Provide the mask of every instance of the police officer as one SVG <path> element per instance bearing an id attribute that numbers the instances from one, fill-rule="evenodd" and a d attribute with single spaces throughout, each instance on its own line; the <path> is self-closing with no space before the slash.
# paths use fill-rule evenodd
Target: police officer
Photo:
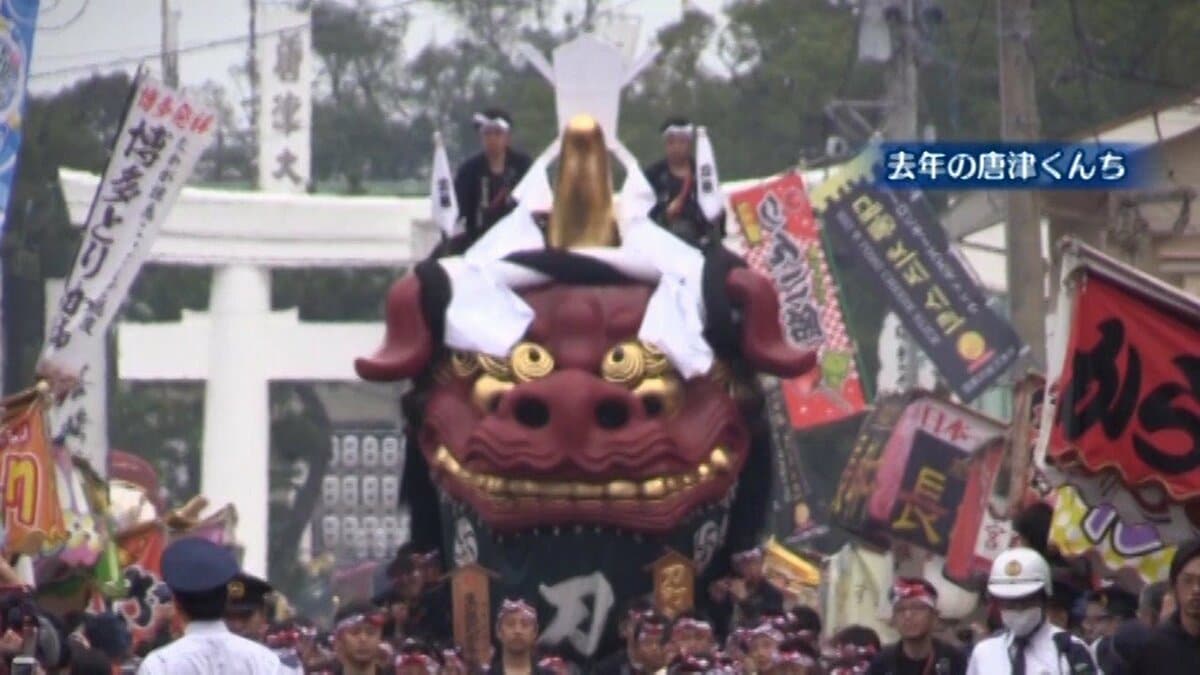
<path id="1" fill-rule="evenodd" d="M 457 168 L 454 182 L 456 196 L 466 233 L 467 244 L 475 240 L 512 209 L 515 204 L 512 193 L 532 164 L 529 156 L 510 147 L 512 119 L 504 110 L 490 108 L 474 115 L 473 122 L 480 136 L 482 151 L 467 160 Z"/>
<path id="2" fill-rule="evenodd" d="M 268 599 L 274 592 L 273 587 L 264 580 L 240 571 L 227 585 L 227 600 L 224 621 L 231 632 L 259 643 L 264 643 L 269 622 L 268 617 Z"/>
<path id="3" fill-rule="evenodd" d="M 291 672 L 270 649 L 230 632 L 223 621 L 228 592 L 228 584 L 239 572 L 234 556 L 225 548 L 202 538 L 189 537 L 176 541 L 166 548 L 161 559 L 163 578 L 172 591 L 176 614 L 184 625 L 183 635 L 174 642 L 150 653 L 137 671 L 141 675 L 203 675 L 222 672 L 252 675 L 280 675 Z"/>
<path id="4" fill-rule="evenodd" d="M 1015 548 L 1000 554 L 993 563 L 987 586 L 988 593 L 997 605 L 1005 630 L 1000 634 L 982 641 L 973 649 L 966 675 L 1094 675 L 1099 672 L 1087 645 L 1082 641 L 1048 622 L 1046 611 L 1047 601 L 1052 591 L 1050 568 L 1045 558 L 1030 548 Z"/>

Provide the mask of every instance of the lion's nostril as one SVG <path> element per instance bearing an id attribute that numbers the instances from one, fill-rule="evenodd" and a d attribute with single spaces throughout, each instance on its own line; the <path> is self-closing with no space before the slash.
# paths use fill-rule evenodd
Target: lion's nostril
<path id="1" fill-rule="evenodd" d="M 652 418 L 657 417 L 662 414 L 665 406 L 661 397 L 657 395 L 647 395 L 642 398 L 642 404 L 647 416 Z"/>
<path id="2" fill-rule="evenodd" d="M 595 418 L 598 425 L 602 428 L 611 430 L 620 428 L 626 425 L 630 416 L 630 412 L 627 405 L 621 401 L 613 400 L 606 400 L 599 403 L 595 409 Z"/>
<path id="3" fill-rule="evenodd" d="M 547 405 L 539 399 L 530 397 L 523 397 L 515 403 L 513 414 L 518 423 L 528 428 L 535 429 L 545 427 L 550 421 L 550 411 Z"/>

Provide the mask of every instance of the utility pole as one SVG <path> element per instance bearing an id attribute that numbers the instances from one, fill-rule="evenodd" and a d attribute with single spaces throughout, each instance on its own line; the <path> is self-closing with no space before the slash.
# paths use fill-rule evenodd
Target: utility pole
<path id="1" fill-rule="evenodd" d="M 249 101 L 249 109 L 251 146 L 256 154 L 260 140 L 258 136 L 259 76 L 257 62 L 257 18 L 258 0 L 249 0 L 249 33 L 247 67 L 250 94 Z M 258 185 L 258 176 L 253 176 L 253 185 Z M 258 167 L 257 171 L 261 172 L 262 168 Z"/>
<path id="2" fill-rule="evenodd" d="M 916 0 L 899 0 L 898 7 L 902 14 L 894 24 L 892 53 L 887 67 L 885 98 L 888 108 L 882 135 L 889 141 L 912 141 L 918 139 L 918 72 L 916 60 L 916 51 L 918 36 L 914 6 Z"/>
<path id="3" fill-rule="evenodd" d="M 162 21 L 161 42 L 161 55 L 163 78 L 164 84 L 173 89 L 179 87 L 178 58 L 178 24 L 181 14 L 177 11 L 171 11 L 170 0 L 161 0 L 160 4 Z"/>
<path id="4" fill-rule="evenodd" d="M 885 96 L 886 115 L 882 131 L 885 141 L 915 141 L 918 137 L 918 72 L 916 60 L 918 33 L 916 25 L 915 0 L 900 0 L 892 6 L 899 12 L 886 15 L 890 28 L 892 48 L 886 71 Z M 899 383 L 903 390 L 919 386 L 918 345 L 905 331 L 905 347 L 901 355 L 901 377 Z"/>
<path id="5" fill-rule="evenodd" d="M 1007 210 L 1005 229 L 1007 249 L 1007 285 L 1013 325 L 1030 350 L 1029 356 L 1040 368 L 1046 365 L 1045 340 L 1047 307 L 1044 288 L 1045 270 L 1042 254 L 1041 222 L 1036 193 L 1029 191 L 1008 191 L 1007 196 Z M 998 0 L 999 90 L 1001 113 L 1001 136 L 1004 141 L 1037 141 L 1040 136 L 1040 124 L 1037 107 L 1034 71 L 1030 56 L 1033 35 L 1032 0 Z"/>

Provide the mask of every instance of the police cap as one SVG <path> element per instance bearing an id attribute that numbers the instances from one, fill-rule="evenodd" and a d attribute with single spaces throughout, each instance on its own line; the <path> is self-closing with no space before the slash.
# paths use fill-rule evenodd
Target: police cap
<path id="1" fill-rule="evenodd" d="M 227 548 L 202 538 L 188 537 L 173 542 L 164 550 L 161 561 L 163 579 L 174 592 L 185 593 L 201 593 L 222 588 L 238 573 L 239 566 L 233 555 Z"/>
<path id="2" fill-rule="evenodd" d="M 240 571 L 227 585 L 227 596 L 226 607 L 227 611 L 242 612 L 249 612 L 260 609 L 264 609 L 266 605 L 266 596 L 274 592 L 274 588 L 265 580 Z"/>

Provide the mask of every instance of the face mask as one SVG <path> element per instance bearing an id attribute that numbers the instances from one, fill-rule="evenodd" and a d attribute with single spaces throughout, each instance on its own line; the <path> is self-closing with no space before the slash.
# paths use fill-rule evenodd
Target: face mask
<path id="1" fill-rule="evenodd" d="M 1016 610 L 1001 610 L 1000 614 L 1002 623 L 1018 637 L 1025 637 L 1032 633 L 1042 622 L 1042 610 L 1038 606 L 1026 609 Z"/>

